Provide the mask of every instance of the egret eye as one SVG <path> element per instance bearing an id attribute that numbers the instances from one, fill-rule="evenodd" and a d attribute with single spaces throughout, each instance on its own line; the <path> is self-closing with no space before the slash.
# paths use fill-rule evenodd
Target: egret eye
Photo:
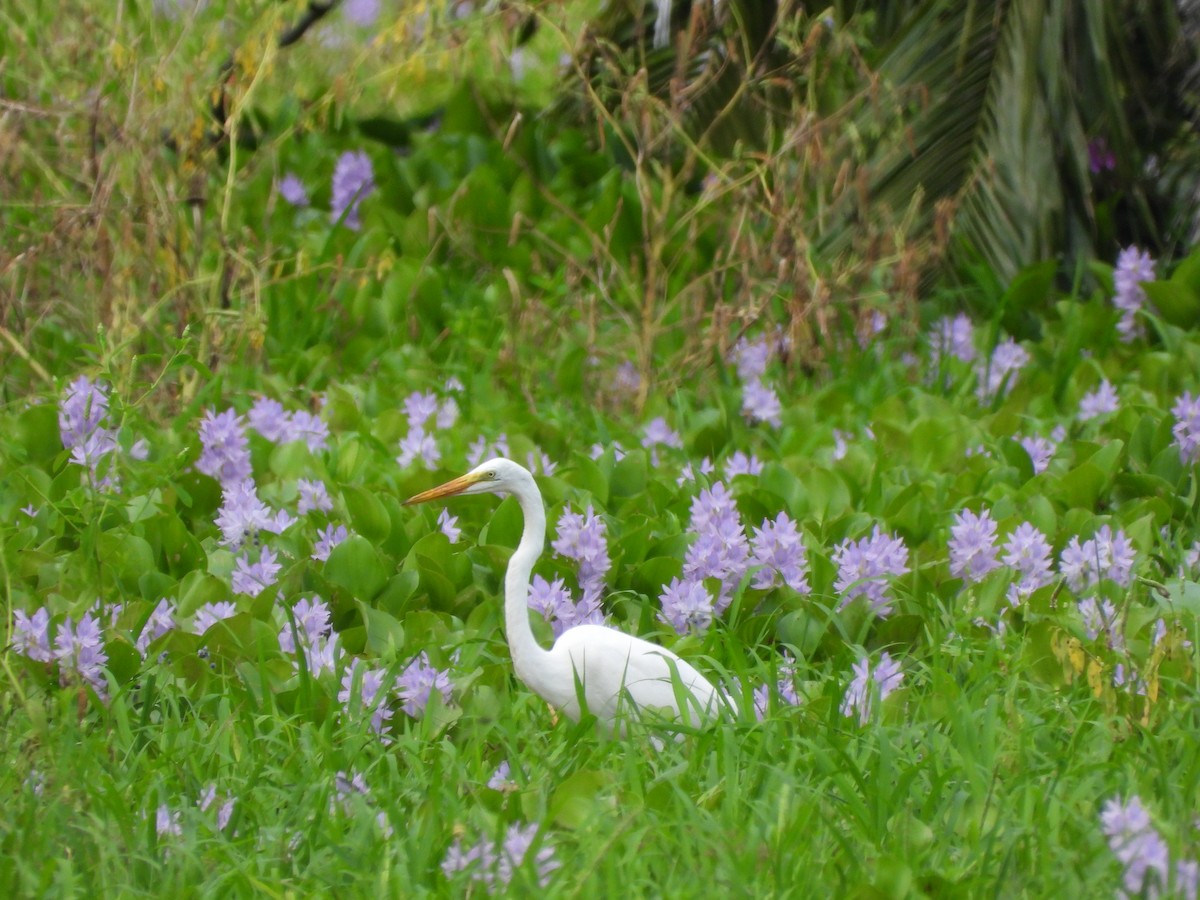
<path id="1" fill-rule="evenodd" d="M 498 480 L 498 474 L 494 469 L 488 473 L 489 480 Z"/>

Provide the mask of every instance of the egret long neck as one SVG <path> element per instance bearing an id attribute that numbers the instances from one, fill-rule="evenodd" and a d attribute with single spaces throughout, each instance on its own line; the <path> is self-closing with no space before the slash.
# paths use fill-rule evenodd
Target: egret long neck
<path id="1" fill-rule="evenodd" d="M 545 511 L 541 495 L 531 478 L 526 489 L 515 494 L 523 513 L 524 527 L 519 544 L 509 561 L 505 578 L 505 613 L 506 633 L 515 672 L 522 681 L 537 693 L 542 693 L 539 675 L 544 674 L 544 667 L 539 667 L 537 662 L 550 654 L 537 643 L 530 624 L 528 598 L 532 569 L 543 550 L 546 524 Z"/>

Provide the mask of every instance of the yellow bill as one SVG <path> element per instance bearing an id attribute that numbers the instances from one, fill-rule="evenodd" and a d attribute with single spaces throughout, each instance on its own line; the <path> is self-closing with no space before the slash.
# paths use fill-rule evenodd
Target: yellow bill
<path id="1" fill-rule="evenodd" d="M 443 484 L 420 493 L 411 497 L 404 501 L 402 505 L 412 505 L 451 496 L 457 495 L 481 480 L 484 476 L 479 473 L 468 473 Z"/>

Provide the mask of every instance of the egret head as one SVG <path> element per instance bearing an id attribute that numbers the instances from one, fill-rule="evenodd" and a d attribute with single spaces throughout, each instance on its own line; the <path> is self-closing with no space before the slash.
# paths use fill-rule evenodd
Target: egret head
<path id="1" fill-rule="evenodd" d="M 496 458 L 481 464 L 466 474 L 431 489 L 418 494 L 404 501 L 405 506 L 453 496 L 487 493 L 505 494 L 519 493 L 524 486 L 533 484 L 532 476 L 525 468 L 505 458 Z"/>

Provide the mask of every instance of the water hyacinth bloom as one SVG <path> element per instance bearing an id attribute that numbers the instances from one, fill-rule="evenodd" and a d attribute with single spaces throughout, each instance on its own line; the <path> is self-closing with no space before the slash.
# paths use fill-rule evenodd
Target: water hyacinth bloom
<path id="1" fill-rule="evenodd" d="M 1107 171 L 1115 170 L 1116 166 L 1115 156 L 1104 137 L 1100 136 L 1089 139 L 1087 147 L 1089 172 L 1094 175 Z"/>
<path id="2" fill-rule="evenodd" d="M 516 782 L 511 779 L 511 767 L 508 760 L 504 760 L 497 767 L 487 782 L 487 787 L 492 790 L 503 792 L 514 791 L 517 787 Z"/>
<path id="3" fill-rule="evenodd" d="M 590 505 L 583 515 L 565 509 L 558 520 L 556 527 L 556 537 L 551 546 L 559 555 L 577 562 L 579 566 L 578 578 L 584 601 L 590 603 L 598 602 L 603 592 L 604 580 L 611 566 L 606 536 L 607 526 Z"/>
<path id="4" fill-rule="evenodd" d="M 271 443 L 278 443 L 288 438 L 292 428 L 292 414 L 286 411 L 279 401 L 264 396 L 257 399 L 248 411 L 246 419 L 250 427 Z"/>
<path id="5" fill-rule="evenodd" d="M 410 429 L 423 430 L 429 419 L 437 415 L 440 405 L 437 396 L 431 392 L 413 392 L 405 398 L 403 405 L 406 418 Z"/>
<path id="6" fill-rule="evenodd" d="M 107 684 L 103 671 L 108 659 L 103 643 L 99 620 L 90 612 L 84 615 L 76 626 L 69 615 L 57 631 L 54 643 L 54 657 L 59 663 L 60 680 L 65 686 L 72 671 L 83 682 L 89 684 L 102 699 L 106 697 Z"/>
<path id="7" fill-rule="evenodd" d="M 297 484 L 299 495 L 297 510 L 300 515 L 304 515 L 311 511 L 330 512 L 334 506 L 324 482 L 317 480 L 298 479 Z"/>
<path id="8" fill-rule="evenodd" d="M 659 619 L 673 628 L 680 635 L 688 633 L 703 633 L 711 625 L 715 612 L 713 599 L 703 584 L 699 580 L 673 578 L 670 584 L 665 587 L 659 598 L 661 608 Z"/>
<path id="9" fill-rule="evenodd" d="M 757 589 L 770 589 L 776 586 L 780 581 L 799 593 L 806 594 L 811 590 L 807 580 L 808 566 L 805 546 L 796 525 L 784 512 L 780 512 L 774 520 L 764 519 L 760 527 L 754 528 L 751 543 L 753 564 L 760 567 L 756 573 L 752 585 Z"/>
<path id="10" fill-rule="evenodd" d="M 94 480 L 102 459 L 117 450 L 116 432 L 102 424 L 108 413 L 108 397 L 104 386 L 92 382 L 84 376 L 80 376 L 68 385 L 59 409 L 58 419 L 61 437 L 64 447 L 71 450 L 71 462 L 87 469 Z M 115 487 L 114 482 L 109 478 L 104 478 L 96 487 Z"/>
<path id="11" fill-rule="evenodd" d="M 1132 579 L 1132 569 L 1137 555 L 1124 531 L 1119 529 L 1114 533 L 1109 525 L 1103 525 L 1093 538 L 1080 543 L 1078 536 L 1072 538 L 1060 556 L 1059 572 L 1065 579 L 1069 587 L 1077 593 L 1097 585 L 1103 577 L 1123 587 L 1128 587 Z"/>
<path id="12" fill-rule="evenodd" d="M 285 440 L 292 441 L 299 440 L 305 443 L 310 452 L 316 453 L 327 449 L 330 433 L 328 425 L 315 414 L 305 410 L 298 410 L 292 413 L 291 426 Z"/>
<path id="13" fill-rule="evenodd" d="M 1111 850 L 1123 867 L 1122 880 L 1127 897 L 1156 897 L 1171 888 L 1174 896 L 1194 899 L 1197 895 L 1198 871 L 1195 861 L 1180 859 L 1172 869 L 1169 850 L 1164 840 L 1152 823 L 1148 812 L 1139 797 L 1133 795 L 1124 803 L 1117 796 L 1106 802 L 1101 813 L 1101 826 Z"/>
<path id="14" fill-rule="evenodd" d="M 135 645 L 140 654 L 144 657 L 150 644 L 176 627 L 175 615 L 176 611 L 176 604 L 162 597 L 143 626 Z"/>
<path id="15" fill-rule="evenodd" d="M 296 631 L 306 644 L 313 645 L 327 637 L 331 631 L 331 612 L 329 606 L 320 596 L 315 595 L 310 598 L 302 598 L 292 607 L 292 616 L 295 622 Z M 284 624 L 279 633 L 278 638 L 281 650 L 290 653 L 296 653 L 296 645 L 291 623 Z"/>
<path id="16" fill-rule="evenodd" d="M 999 551 L 995 544 L 997 526 L 987 509 L 978 515 L 966 509 L 959 512 L 951 529 L 951 539 L 949 543 L 951 576 L 963 578 L 967 583 L 978 582 L 1000 565 L 996 558 Z"/>
<path id="17" fill-rule="evenodd" d="M 281 197 L 291 206 L 299 208 L 307 207 L 310 203 L 308 194 L 303 183 L 295 173 L 288 171 L 276 184 L 276 189 Z"/>
<path id="18" fill-rule="evenodd" d="M 1176 421 L 1173 427 L 1173 434 L 1183 465 L 1191 465 L 1200 460 L 1200 397 L 1195 397 L 1188 391 L 1178 397 L 1172 409 Z"/>
<path id="19" fill-rule="evenodd" d="M 318 531 L 318 539 L 314 547 L 312 558 L 318 561 L 327 561 L 333 549 L 348 538 L 349 532 L 345 525 L 335 525 L 331 523 L 324 529 Z"/>
<path id="20" fill-rule="evenodd" d="M 453 397 L 447 397 L 439 404 L 435 420 L 435 426 L 440 430 L 450 429 L 458 420 L 460 412 L 457 402 Z"/>
<path id="21" fill-rule="evenodd" d="M 192 632 L 202 636 L 206 631 L 218 622 L 231 617 L 237 614 L 237 608 L 232 602 L 223 602 L 208 603 L 198 609 L 193 618 Z"/>
<path id="22" fill-rule="evenodd" d="M 388 703 L 387 693 L 384 689 L 386 672 L 382 669 L 371 668 L 355 657 L 346 669 L 341 680 L 341 689 L 336 697 L 347 712 L 360 708 L 371 713 L 370 727 L 374 733 L 382 735 L 393 713 Z M 352 703 L 356 678 L 358 680 L 357 707 Z"/>
<path id="23" fill-rule="evenodd" d="M 775 391 L 760 381 L 753 381 L 746 384 L 743 389 L 742 412 L 749 422 L 754 423 L 762 422 L 776 428 L 780 427 L 782 423 L 782 405 Z"/>
<path id="24" fill-rule="evenodd" d="M 243 419 L 231 408 L 219 414 L 207 409 L 199 425 L 199 434 L 202 445 L 202 452 L 196 463 L 197 470 L 214 478 L 223 485 L 234 484 L 250 480 L 252 472 L 248 440 Z"/>
<path id="25" fill-rule="evenodd" d="M 235 561 L 235 568 L 232 574 L 232 589 L 234 593 L 256 597 L 264 590 L 272 586 L 282 567 L 277 556 L 269 546 L 262 546 L 258 562 L 251 563 L 247 554 L 240 555 Z"/>
<path id="26" fill-rule="evenodd" d="M 771 343 L 763 336 L 752 341 L 744 337 L 740 337 L 730 351 L 730 359 L 736 367 L 739 379 L 745 383 L 759 381 L 765 375 L 772 351 Z"/>
<path id="27" fill-rule="evenodd" d="M 880 703 L 901 684 L 903 674 L 900 664 L 885 650 L 872 671 L 869 658 L 863 658 L 853 665 L 854 677 L 843 699 L 840 710 L 843 715 L 849 717 L 857 713 L 860 724 L 865 724 L 870 717 L 876 694 Z"/>
<path id="28" fill-rule="evenodd" d="M 42 606 L 31 616 L 20 610 L 15 611 L 15 621 L 13 641 L 13 650 L 24 655 L 30 659 L 41 662 L 50 662 L 54 657 L 50 647 L 49 625 L 50 619 L 48 610 Z"/>
<path id="29" fill-rule="evenodd" d="M 341 155 L 336 165 L 332 181 L 331 220 L 335 223 L 342 222 L 346 227 L 356 231 L 361 228 L 359 209 L 362 200 L 375 189 L 372 163 L 365 152 L 347 151 Z"/>
<path id="30" fill-rule="evenodd" d="M 946 316 L 935 323 L 929 338 L 931 367 L 935 369 L 940 365 L 942 360 L 949 356 L 968 364 L 976 359 L 976 350 L 974 344 L 974 328 L 970 319 L 966 314 L 960 313 L 954 316 Z"/>
<path id="31" fill-rule="evenodd" d="M 508 829 L 500 847 L 494 841 L 485 837 L 469 849 L 464 849 L 461 837 L 456 838 L 449 848 L 441 866 L 444 875 L 449 879 L 461 872 L 468 873 L 472 881 L 480 882 L 489 893 L 502 893 L 510 883 L 516 870 L 527 863 L 527 857 L 538 832 L 537 826 L 514 823 Z M 555 859 L 553 847 L 543 846 L 529 862 L 533 867 L 539 886 L 548 887 L 551 874 L 562 865 Z"/>
<path id="32" fill-rule="evenodd" d="M 419 459 L 425 467 L 431 469 L 437 466 L 441 458 L 441 452 L 433 435 L 415 427 L 409 431 L 400 443 L 400 453 L 396 458 L 397 464 L 403 468 L 411 465 Z"/>
<path id="33" fill-rule="evenodd" d="M 246 538 L 263 530 L 273 530 L 277 518 L 258 496 L 255 484 L 250 478 L 239 481 L 226 483 L 222 490 L 223 503 L 214 522 L 222 533 L 221 544 L 231 549 L 238 550 Z"/>
<path id="34" fill-rule="evenodd" d="M 659 446 L 664 446 L 668 448 L 681 449 L 683 445 L 681 436 L 669 426 L 663 417 L 657 417 L 645 425 L 643 432 L 642 447 L 653 450 Z"/>
<path id="35" fill-rule="evenodd" d="M 840 567 L 835 589 L 843 596 L 837 607 L 839 611 L 858 596 L 866 597 L 875 616 L 886 617 L 892 613 L 891 600 L 887 593 L 890 578 L 908 573 L 908 550 L 902 539 L 885 533 L 876 524 L 870 537 L 854 541 L 846 539 L 834 550 L 833 561 Z"/>
<path id="36" fill-rule="evenodd" d="M 1017 436 L 1017 441 L 1026 451 L 1030 458 L 1032 467 L 1035 474 L 1040 474 L 1046 470 L 1057 448 L 1055 443 L 1041 436 Z"/>
<path id="37" fill-rule="evenodd" d="M 402 701 L 402 707 L 405 713 L 414 718 L 420 718 L 424 713 L 431 697 L 435 690 L 440 694 L 443 704 L 448 704 L 451 697 L 451 684 L 447 672 L 438 669 L 430 664 L 427 653 L 422 651 L 406 668 L 396 680 L 396 689 Z"/>
<path id="38" fill-rule="evenodd" d="M 553 474 L 557 467 L 557 463 L 538 447 L 527 454 L 526 465 L 530 472 L 548 476 Z"/>
<path id="39" fill-rule="evenodd" d="M 980 403 L 988 403 L 997 397 L 1015 381 L 1017 375 L 1030 361 L 1030 353 L 1010 338 L 996 345 L 989 359 L 978 361 L 976 370 L 977 378 L 977 395 Z"/>
<path id="40" fill-rule="evenodd" d="M 1115 412 L 1119 409 L 1119 399 L 1113 385 L 1105 378 L 1096 389 L 1083 397 L 1081 401 L 1078 416 L 1079 421 L 1089 421 L 1103 415 Z"/>
<path id="41" fill-rule="evenodd" d="M 447 538 L 452 543 L 458 542 L 461 536 L 461 529 L 457 527 L 458 517 L 450 515 L 448 509 L 444 508 L 439 513 L 437 520 L 437 525 L 439 529 Z"/>
<path id="42" fill-rule="evenodd" d="M 619 365 L 613 377 L 613 388 L 615 392 L 633 396 L 639 391 L 641 384 L 641 377 L 635 365 L 627 359 Z"/>
<path id="43" fill-rule="evenodd" d="M 1096 640 L 1102 633 L 1107 635 L 1110 648 L 1119 652 L 1124 646 L 1124 638 L 1118 627 L 1118 611 L 1109 600 L 1098 601 L 1094 598 L 1088 597 L 1079 602 L 1077 607 L 1090 640 Z"/>
<path id="44" fill-rule="evenodd" d="M 342 14 L 353 24 L 360 27 L 368 27 L 374 24 L 378 18 L 381 10 L 380 0 L 344 0 L 342 7 Z"/>
<path id="45" fill-rule="evenodd" d="M 1139 251 L 1135 245 L 1121 251 L 1113 274 L 1114 288 L 1113 304 L 1122 314 L 1117 326 L 1119 335 L 1123 341 L 1130 341 L 1140 333 L 1140 328 L 1135 314 L 1145 305 L 1147 297 L 1140 283 L 1155 280 L 1154 261 L 1148 252 Z"/>
<path id="46" fill-rule="evenodd" d="M 221 805 L 218 810 L 216 823 L 218 831 L 224 831 L 231 820 L 237 798 L 229 797 Z M 207 812 L 217 798 L 216 784 L 210 783 L 202 793 L 197 802 L 201 812 Z"/>
<path id="47" fill-rule="evenodd" d="M 725 476 L 730 479 L 740 475 L 747 475 L 756 476 L 761 474 L 763 466 L 760 460 L 752 454 L 748 455 L 741 451 L 737 451 L 726 461 L 725 470 Z"/>
<path id="48" fill-rule="evenodd" d="M 1008 597 L 1010 604 L 1016 605 L 1035 591 L 1049 584 L 1052 579 L 1050 560 L 1051 548 L 1044 535 L 1030 523 L 1026 522 L 1018 526 L 1005 542 L 1003 562 L 1014 569 L 1018 575 L 1018 581 L 1009 588 Z"/>
<path id="49" fill-rule="evenodd" d="M 690 461 L 684 464 L 678 477 L 676 482 L 680 487 L 687 482 L 696 480 L 697 474 L 706 476 L 715 473 L 715 466 L 709 457 L 704 457 L 695 469 Z"/>
<path id="50" fill-rule="evenodd" d="M 181 814 L 179 810 L 172 811 L 169 805 L 164 803 L 157 807 L 155 822 L 156 834 L 159 839 L 168 836 L 182 836 Z"/>

